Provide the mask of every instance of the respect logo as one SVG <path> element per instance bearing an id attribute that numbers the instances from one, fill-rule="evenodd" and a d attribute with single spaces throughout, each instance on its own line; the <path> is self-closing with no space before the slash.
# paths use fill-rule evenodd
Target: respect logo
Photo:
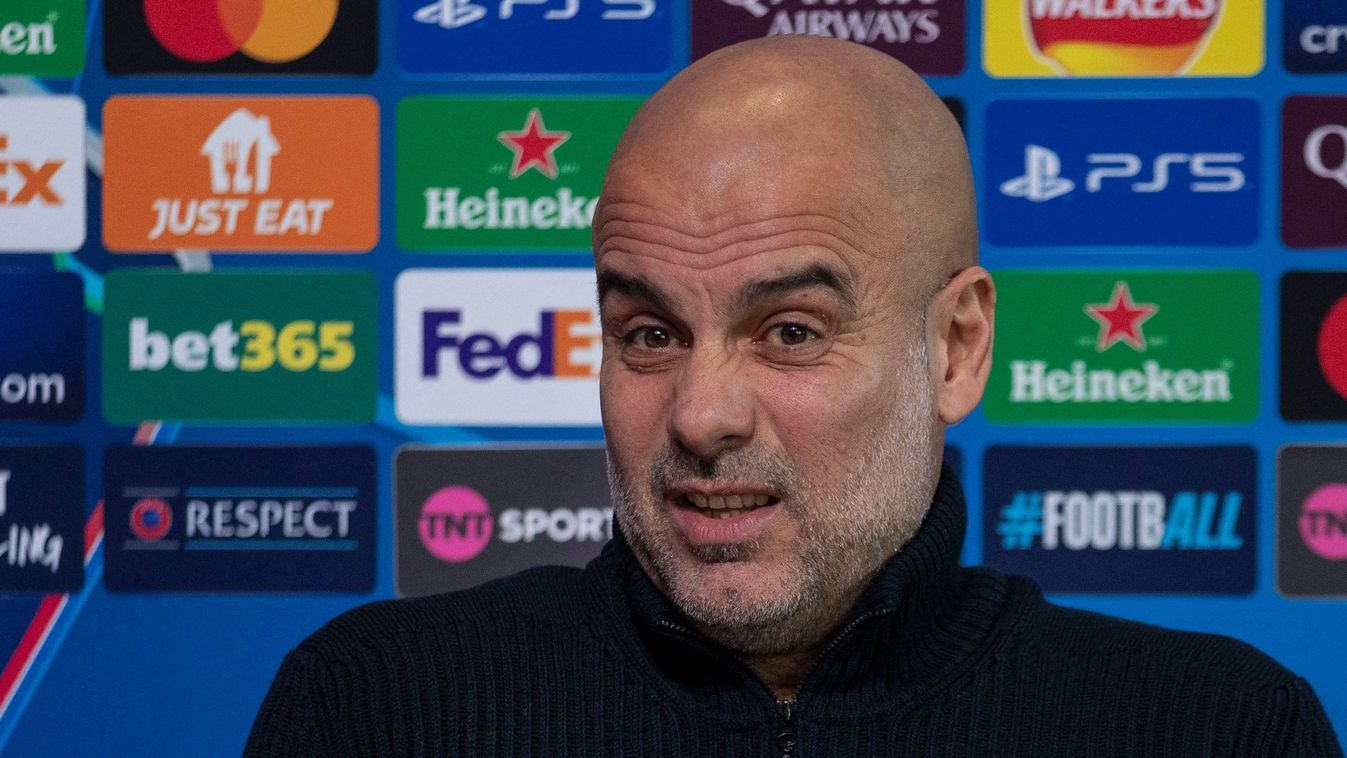
<path id="1" fill-rule="evenodd" d="M 173 251 L 184 247 L 226 251 L 280 251 L 367 252 L 378 239 L 378 107 L 370 98 L 163 98 L 113 97 L 104 107 L 105 157 L 103 236 L 108 249 L 123 252 Z M 170 134 L 153 127 L 161 123 L 175 123 Z M 150 133 L 160 135 L 151 143 L 143 138 Z"/>
<path id="2" fill-rule="evenodd" d="M 85 58 L 84 40 L 85 0 L 6 0 L 0 11 L 0 75 L 18 75 L 56 77 L 73 77 L 83 70 Z"/>
<path id="3" fill-rule="evenodd" d="M 462 589 L 542 564 L 582 566 L 598 553 L 601 545 L 612 537 L 612 509 L 607 488 L 605 456 L 603 448 L 471 449 L 405 447 L 395 457 L 397 588 L 400 595 L 420 595 Z"/>
<path id="4" fill-rule="evenodd" d="M 1165 76 L 1194 75 L 1249 76 L 1257 73 L 1263 66 L 1263 3 L 1259 0 L 1009 0 L 989 0 L 984 5 L 984 66 L 990 75 L 1002 77 L 1083 76 Z"/>
<path id="5" fill-rule="evenodd" d="M 252 419 L 367 420 L 372 417 L 376 383 L 376 295 L 372 278 L 363 273 L 269 274 L 189 274 L 120 270 L 108 275 L 104 321 L 104 406 L 108 419 L 128 423 L 150 418 L 219 420 Z"/>
<path id="6" fill-rule="evenodd" d="M 985 460 L 987 543 L 984 547 L 986 562 L 1004 570 L 1034 575 L 1051 592 L 1250 592 L 1254 584 L 1255 454 L 1249 447 L 1032 447 L 992 446 Z"/>
<path id="7" fill-rule="evenodd" d="M 1279 450 L 1277 469 L 1277 587 L 1282 594 L 1292 597 L 1347 597 L 1347 474 L 1347 447 L 1335 445 L 1288 445 Z"/>
<path id="8" fill-rule="evenodd" d="M 412 250 L 588 248 L 591 222 L 609 155 L 640 101 L 633 98 L 536 99 L 407 98 L 399 103 L 397 123 L 398 239 L 401 246 Z"/>
<path id="9" fill-rule="evenodd" d="M 370 74 L 377 64 L 377 31 L 378 5 L 376 0 L 311 0 L 301 3 L 282 0 L 127 0 L 109 3 L 104 10 L 105 63 L 112 73 L 325 73 Z"/>
<path id="10" fill-rule="evenodd" d="M 998 321 L 1004 326 L 983 408 L 989 420 L 1001 422 L 1125 421 L 1237 421 L 1253 419 L 1257 409 L 1257 278 L 1249 271 L 1210 271 L 1196 272 L 1116 271 L 1042 272 L 998 271 Z"/>
<path id="11" fill-rule="evenodd" d="M 0 252 L 35 252 L 74 251 L 85 241 L 85 108 L 80 97 L 55 95 L 39 97 L 0 97 L 0 230 Z"/>
<path id="12" fill-rule="evenodd" d="M 592 270 L 408 270 L 397 279 L 395 402 L 398 418 L 406 424 L 499 425 L 532 424 L 598 424 L 597 380 L 601 349 Z"/>

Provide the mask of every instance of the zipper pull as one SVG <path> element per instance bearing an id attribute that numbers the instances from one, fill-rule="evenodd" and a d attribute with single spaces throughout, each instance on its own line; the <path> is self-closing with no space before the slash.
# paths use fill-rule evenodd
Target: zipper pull
<path id="1" fill-rule="evenodd" d="M 781 756 L 785 758 L 792 756 L 796 741 L 795 721 L 794 723 L 796 700 L 793 698 L 777 701 L 777 718 L 775 740 Z"/>

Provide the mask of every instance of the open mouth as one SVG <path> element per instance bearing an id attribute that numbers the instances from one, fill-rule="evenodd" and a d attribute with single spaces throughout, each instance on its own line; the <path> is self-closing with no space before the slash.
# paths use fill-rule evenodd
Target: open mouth
<path id="1" fill-rule="evenodd" d="M 675 496 L 675 502 L 684 507 L 694 509 L 702 515 L 718 519 L 731 519 L 765 506 L 775 505 L 780 499 L 772 495 L 747 493 L 720 495 L 710 495 L 701 493 L 685 492 Z"/>

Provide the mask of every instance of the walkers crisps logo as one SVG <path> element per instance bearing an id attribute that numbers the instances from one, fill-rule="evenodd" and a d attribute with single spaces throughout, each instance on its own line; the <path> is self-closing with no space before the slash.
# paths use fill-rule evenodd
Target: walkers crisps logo
<path id="1" fill-rule="evenodd" d="M 373 417 L 377 384 L 377 297 L 374 279 L 366 273 L 247 274 L 243 273 L 185 274 L 161 271 L 115 270 L 107 276 L 103 342 L 105 416 L 115 423 L 134 423 L 146 419 L 367 421 Z"/>
<path id="2" fill-rule="evenodd" d="M 508 249 L 589 248 L 591 222 L 608 159 L 623 129 L 641 101 L 636 98 L 594 98 L 571 99 L 409 98 L 399 103 L 397 123 L 397 230 L 399 245 L 411 250 L 504 248 Z"/>
<path id="3" fill-rule="evenodd" d="M 990 420 L 1004 422 L 1110 421 L 1238 422 L 1253 419 L 1257 410 L 1257 278 L 1249 271 L 1165 272 L 1050 272 L 998 271 L 998 346 L 984 411 Z"/>
<path id="4" fill-rule="evenodd" d="M 984 55 L 986 71 L 997 77 L 1105 76 L 1254 75 L 1263 67 L 1263 0 L 987 0 L 984 6 Z"/>
<path id="5" fill-rule="evenodd" d="M 103 234 L 107 249 L 119 252 L 173 251 L 184 247 L 223 251 L 368 252 L 378 239 L 378 106 L 367 97 L 248 98 L 223 97 L 113 97 L 104 107 L 105 155 Z"/>
<path id="6" fill-rule="evenodd" d="M 74 77 L 83 70 L 85 61 L 84 35 L 85 27 L 85 0 L 5 0 L 0 5 L 0 75 L 19 75 L 61 77 Z"/>

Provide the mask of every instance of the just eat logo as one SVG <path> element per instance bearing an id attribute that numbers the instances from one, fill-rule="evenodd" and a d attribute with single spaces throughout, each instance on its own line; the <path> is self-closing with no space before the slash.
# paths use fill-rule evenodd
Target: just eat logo
<path id="1" fill-rule="evenodd" d="M 84 106 L 81 98 L 70 96 L 7 97 L 0 101 L 0 231 L 0 252 L 46 252 L 75 250 L 83 244 L 85 235 Z"/>

